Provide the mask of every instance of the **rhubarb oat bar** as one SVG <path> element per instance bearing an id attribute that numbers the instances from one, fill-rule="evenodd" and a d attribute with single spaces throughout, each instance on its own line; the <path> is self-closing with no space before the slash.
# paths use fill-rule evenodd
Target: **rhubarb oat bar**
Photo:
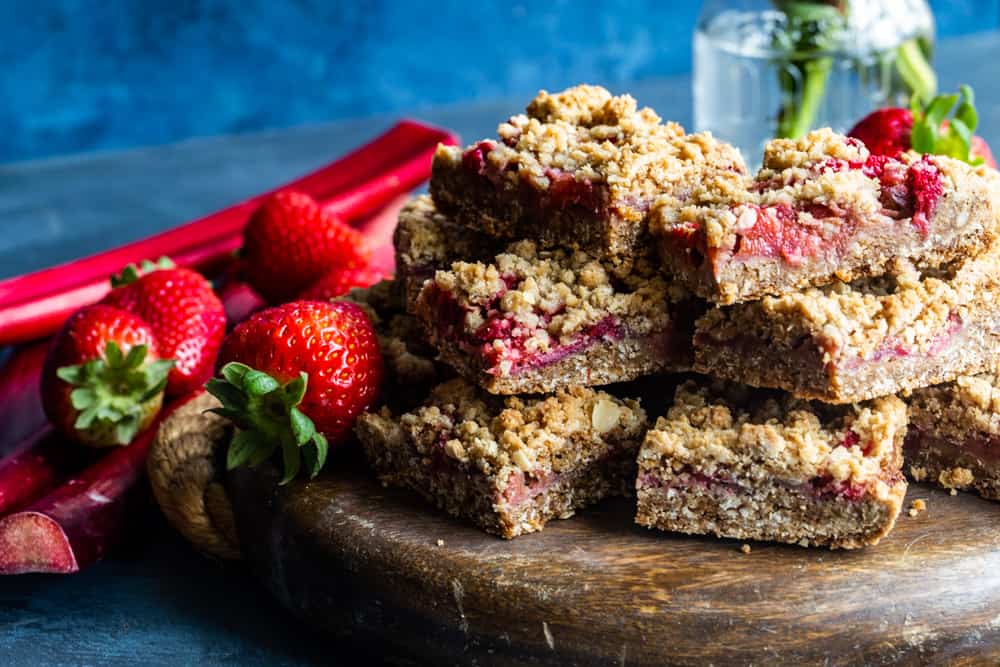
<path id="1" fill-rule="evenodd" d="M 433 161 L 430 191 L 439 208 L 465 225 L 503 239 L 534 239 L 543 247 L 572 247 L 625 266 L 648 244 L 646 224 L 649 207 L 656 196 L 670 192 L 680 197 L 704 172 L 717 169 L 747 172 L 738 150 L 706 133 L 689 135 L 677 123 L 663 123 L 651 108 L 638 109 L 633 97 L 612 95 L 602 87 L 582 85 L 554 94 L 543 91 L 528 105 L 526 114 L 516 115 L 498 127 L 498 140 L 484 140 L 465 149 L 440 145 Z"/>
<path id="2" fill-rule="evenodd" d="M 953 382 L 915 390 L 908 398 L 911 424 L 904 449 L 909 475 L 917 481 L 929 481 L 950 489 L 972 489 L 987 499 L 1000 500 L 1000 376 L 991 372 L 972 376 L 963 376 Z"/>
<path id="3" fill-rule="evenodd" d="M 395 259 L 397 280 L 404 291 L 408 310 L 412 310 L 423 283 L 434 276 L 437 269 L 446 267 L 456 260 L 475 261 L 491 258 L 502 249 L 504 244 L 487 235 L 457 223 L 438 211 L 429 195 L 418 195 L 405 205 L 400 213 L 394 236 Z"/>
<path id="4" fill-rule="evenodd" d="M 456 262 L 426 283 L 419 296 L 416 310 L 442 360 L 462 375 L 495 394 L 548 393 L 569 385 L 592 386 L 626 381 L 648 374 L 671 370 L 686 370 L 691 364 L 690 340 L 695 308 L 682 291 L 672 287 L 649 261 L 640 260 L 629 274 L 616 279 L 607 265 L 580 251 L 540 250 L 532 240 L 514 243 L 490 262 Z"/>
<path id="5" fill-rule="evenodd" d="M 384 280 L 366 288 L 355 288 L 339 299 L 353 302 L 362 307 L 372 322 L 376 332 L 384 366 L 382 402 L 394 409 L 410 407 L 422 401 L 434 386 L 453 375 L 447 367 L 435 361 L 435 351 L 426 340 L 421 324 L 415 317 L 405 312 L 401 290 L 394 280 Z"/>
<path id="6" fill-rule="evenodd" d="M 822 128 L 797 140 L 777 139 L 767 144 L 763 167 L 751 184 L 724 172 L 712 173 L 682 198 L 666 195 L 653 204 L 649 225 L 668 271 L 698 296 L 722 305 L 788 293 L 797 289 L 883 274 L 897 259 L 908 259 L 918 266 L 932 267 L 985 250 L 997 235 L 996 171 L 943 156 L 906 153 L 898 159 L 871 155 L 861 142 Z"/>
<path id="7" fill-rule="evenodd" d="M 840 283 L 732 306 L 709 309 L 698 321 L 694 338 L 695 370 L 752 386 L 784 389 L 800 397 L 835 403 L 849 403 L 943 382 L 995 368 L 1000 362 L 1000 265 L 996 249 L 978 257 L 961 260 L 937 270 L 918 270 L 898 264 L 892 273 L 847 284 Z"/>
<path id="8" fill-rule="evenodd" d="M 384 484 L 407 487 L 452 515 L 468 519 L 485 530 L 508 539 L 539 530 L 551 519 L 569 517 L 578 509 L 610 496 L 630 494 L 634 486 L 635 454 L 648 425 L 644 411 L 635 400 L 619 400 L 603 392 L 577 387 L 562 389 L 547 398 L 498 397 L 487 394 L 460 378 L 438 386 L 424 405 L 397 418 L 385 411 L 360 416 L 356 429 L 367 457 Z"/>
<path id="9" fill-rule="evenodd" d="M 897 397 L 884 397 L 862 405 L 838 406 L 811 403 L 782 394 L 729 385 L 688 382 L 677 389 L 674 404 L 647 434 L 638 456 L 638 505 L 636 521 L 641 525 L 666 531 L 849 549 L 875 544 L 892 529 L 903 502 L 907 484 L 901 471 L 903 442 L 907 425 L 906 407 Z"/>

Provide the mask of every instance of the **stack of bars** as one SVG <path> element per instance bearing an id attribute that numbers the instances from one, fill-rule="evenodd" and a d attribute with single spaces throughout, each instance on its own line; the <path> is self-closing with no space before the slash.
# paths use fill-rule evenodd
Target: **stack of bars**
<path id="1" fill-rule="evenodd" d="M 906 467 L 918 478 L 975 488 L 990 498 L 1000 493 L 999 390 L 991 372 L 1000 362 L 1000 272 L 997 267 L 997 173 L 943 156 L 872 156 L 859 141 L 822 129 L 797 140 L 772 140 L 757 175 L 750 174 L 737 150 L 707 134 L 689 134 L 626 96 L 615 97 L 600 87 L 579 86 L 557 94 L 540 93 L 521 114 L 499 125 L 498 137 L 465 148 L 439 147 L 428 195 L 416 197 L 402 212 L 396 235 L 396 280 L 350 297 L 371 304 L 383 330 L 395 403 L 361 417 L 356 430 L 382 482 L 407 487 L 449 512 L 506 538 L 528 533 L 610 495 L 637 495 L 637 523 L 669 531 L 842 548 L 872 545 L 890 531 L 903 504 Z"/>

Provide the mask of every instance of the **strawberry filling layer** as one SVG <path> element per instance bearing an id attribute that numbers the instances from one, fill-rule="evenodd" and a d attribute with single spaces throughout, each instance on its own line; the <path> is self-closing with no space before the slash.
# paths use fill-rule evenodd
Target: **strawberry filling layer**
<path id="1" fill-rule="evenodd" d="M 784 203 L 765 206 L 746 204 L 731 208 L 737 217 L 735 242 L 732 248 L 708 248 L 703 226 L 692 222 L 679 223 L 667 233 L 672 245 L 684 250 L 690 263 L 698 268 L 707 259 L 716 271 L 722 262 L 744 261 L 754 258 L 779 259 L 792 266 L 800 265 L 808 259 L 825 255 L 834 260 L 843 255 L 851 240 L 858 234 L 859 220 L 850 211 L 835 204 L 799 201 L 795 206 Z M 832 159 L 825 161 L 816 168 L 818 174 L 848 170 L 860 170 L 867 176 L 879 182 L 882 211 L 888 219 L 907 219 L 925 238 L 929 232 L 930 220 L 944 191 L 941 174 L 927 155 L 911 164 L 883 155 L 872 155 L 864 164 Z M 754 190 L 761 191 L 788 185 L 784 180 L 755 183 Z M 829 225 L 819 224 L 830 219 L 839 221 L 836 233 L 829 234 Z"/>
<path id="2" fill-rule="evenodd" d="M 684 470 L 665 480 L 654 473 L 646 472 L 639 476 L 639 489 L 655 489 L 683 491 L 693 489 L 707 490 L 720 495 L 749 495 L 755 493 L 755 485 L 746 480 L 739 480 L 731 476 L 719 473 L 708 475 L 698 471 Z M 775 480 L 790 490 L 815 499 L 824 500 L 842 499 L 851 502 L 863 499 L 867 493 L 868 485 L 855 483 L 845 480 L 835 480 L 827 475 L 820 475 L 799 484 Z"/>
<path id="3" fill-rule="evenodd" d="M 977 431 L 960 442 L 939 437 L 930 433 L 926 429 L 910 424 L 904 446 L 904 456 L 916 458 L 923 453 L 928 453 L 933 458 L 951 467 L 960 465 L 974 459 L 983 467 L 996 467 L 1000 474 L 1000 437 Z"/>
<path id="4" fill-rule="evenodd" d="M 438 335 L 444 340 L 453 342 L 464 352 L 478 357 L 488 373 L 514 375 L 524 370 L 553 364 L 600 343 L 620 341 L 628 335 L 627 327 L 615 316 L 609 315 L 583 330 L 569 342 L 557 343 L 549 338 L 548 349 L 538 351 L 528 350 L 528 343 L 545 331 L 552 318 L 562 313 L 564 309 L 551 312 L 539 311 L 534 313 L 538 319 L 537 325 L 530 327 L 518 321 L 513 314 L 499 309 L 499 302 L 506 290 L 502 290 L 485 306 L 479 309 L 483 323 L 472 333 L 465 328 L 466 315 L 475 309 L 461 305 L 449 294 L 434 287 L 431 293 L 437 318 Z M 506 282 L 516 281 L 515 277 L 509 277 Z"/>
<path id="5" fill-rule="evenodd" d="M 525 179 L 519 179 L 519 199 L 522 206 L 530 210 L 543 211 L 563 211 L 569 209 L 580 210 L 598 216 L 607 216 L 613 213 L 607 202 L 607 192 L 601 183 L 584 178 L 578 178 L 572 173 L 548 167 L 544 172 L 549 187 L 541 190 Z M 508 174 L 518 171 L 515 163 L 494 163 L 487 159 L 488 154 L 497 147 L 496 143 L 486 139 L 467 149 L 462 155 L 462 167 L 468 174 L 488 181 L 499 192 L 504 191 L 510 182 Z M 648 209 L 650 200 L 642 200 L 629 203 L 640 210 Z"/>

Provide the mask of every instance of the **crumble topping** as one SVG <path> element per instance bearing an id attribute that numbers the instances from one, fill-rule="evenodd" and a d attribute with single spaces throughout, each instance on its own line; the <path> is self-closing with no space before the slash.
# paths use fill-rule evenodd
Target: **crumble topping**
<path id="1" fill-rule="evenodd" d="M 909 509 L 908 513 L 910 517 L 916 517 L 922 512 L 926 510 L 926 504 L 924 500 L 919 498 L 913 500 Z"/>
<path id="2" fill-rule="evenodd" d="M 366 288 L 354 288 L 338 299 L 353 302 L 362 308 L 371 320 L 377 336 L 388 378 L 394 383 L 405 386 L 417 386 L 431 384 L 439 379 L 439 372 L 433 360 L 434 352 L 424 342 L 424 335 L 418 319 L 404 312 L 399 290 L 393 280 L 384 280 Z"/>
<path id="3" fill-rule="evenodd" d="M 985 301 L 992 301 L 1000 276 L 997 251 L 958 262 L 945 271 L 927 271 L 917 275 L 912 267 L 894 269 L 897 273 L 876 278 L 863 279 L 851 284 L 839 282 L 820 288 L 811 288 L 777 297 L 769 296 L 758 301 L 709 310 L 698 323 L 698 329 L 720 339 L 751 334 L 758 339 L 776 342 L 792 343 L 804 336 L 811 336 L 827 351 L 825 361 L 829 363 L 836 356 L 872 357 L 886 346 L 903 348 L 908 353 L 931 353 L 942 340 L 959 329 Z"/>
<path id="4" fill-rule="evenodd" d="M 439 146 L 434 161 L 454 166 L 467 165 L 499 182 L 506 178 L 513 184 L 526 183 L 542 193 L 556 188 L 572 199 L 584 199 L 600 207 L 610 203 L 624 219 L 639 221 L 645 218 L 649 199 L 691 177 L 694 170 L 725 169 L 745 172 L 742 157 L 734 147 L 716 140 L 708 132 L 688 136 L 681 126 L 672 122 L 663 123 L 654 111 L 647 107 L 639 109 L 634 98 L 627 95 L 613 96 L 603 87 L 583 85 L 554 94 L 542 90 L 527 107 L 527 113 L 514 116 L 498 127 L 499 142 L 483 141 L 463 151 L 455 147 Z M 606 188 L 607 198 L 594 194 L 590 187 L 598 184 Z"/>
<path id="5" fill-rule="evenodd" d="M 628 442 L 638 443 L 647 426 L 646 414 L 635 400 L 620 400 L 604 392 L 575 386 L 563 389 L 548 397 L 495 397 L 478 390 L 465 380 L 456 379 L 437 386 L 425 405 L 400 417 L 400 424 L 418 452 L 427 457 L 441 451 L 448 458 L 472 465 L 487 475 L 495 474 L 505 467 L 514 467 L 526 472 L 551 471 L 555 473 L 576 468 L 585 460 L 592 459 Z"/>
<path id="6" fill-rule="evenodd" d="M 888 490 L 881 478 L 884 469 L 896 464 L 898 446 L 907 426 L 906 406 L 893 395 L 857 405 L 836 407 L 807 402 L 782 393 L 764 392 L 738 386 L 717 384 L 711 387 L 689 381 L 677 389 L 674 404 L 647 434 L 640 456 L 640 465 L 655 468 L 669 464 L 678 473 L 688 466 L 708 475 L 737 468 L 736 477 L 751 478 L 764 474 L 797 483 L 814 478 L 828 477 L 834 481 L 864 484 L 874 482 Z"/>
<path id="7" fill-rule="evenodd" d="M 926 236 L 936 204 L 944 192 L 953 191 L 968 182 L 978 195 L 993 200 L 998 192 L 987 185 L 1000 180 L 960 161 L 943 156 L 922 156 L 910 151 L 897 160 L 871 155 L 862 143 L 826 128 L 813 131 L 798 139 L 774 139 L 766 145 L 763 166 L 752 181 L 721 178 L 696 180 L 688 197 L 666 195 L 655 200 L 650 213 L 650 230 L 656 235 L 700 241 L 708 249 L 738 253 L 742 247 L 744 254 L 780 254 L 793 264 L 835 243 L 842 228 L 878 220 L 887 225 L 896 220 L 908 220 Z M 961 226 L 961 221 L 948 221 L 949 225 Z"/>
<path id="8" fill-rule="evenodd" d="M 925 467 L 919 466 L 910 466 L 909 470 L 911 478 L 917 482 L 921 482 L 927 479 L 927 471 Z"/>
<path id="9" fill-rule="evenodd" d="M 400 211 L 398 223 L 394 238 L 398 264 L 407 267 L 438 267 L 456 258 L 474 258 L 483 257 L 495 243 L 484 235 L 457 223 L 438 211 L 429 195 L 423 194 L 412 198 Z"/>
<path id="10" fill-rule="evenodd" d="M 946 469 L 941 471 L 938 477 L 938 483 L 943 487 L 950 490 L 963 489 L 971 485 L 975 480 L 974 474 L 968 468 L 960 467 Z"/>
<path id="11" fill-rule="evenodd" d="M 619 280 L 615 278 L 611 269 L 582 251 L 540 250 L 533 241 L 521 241 L 511 245 L 491 263 L 473 262 L 454 262 L 450 270 L 437 272 L 434 279 L 436 288 L 450 296 L 464 311 L 463 327 L 466 334 L 488 333 L 481 331 L 489 316 L 492 320 L 505 319 L 512 322 L 511 336 L 522 338 L 522 328 L 531 332 L 525 348 L 530 352 L 548 351 L 551 342 L 565 343 L 588 328 L 612 316 L 626 322 L 631 333 L 642 334 L 663 330 L 669 325 L 669 304 L 684 297 L 684 291 L 668 283 L 647 259 L 639 260 L 631 273 Z M 422 298 L 428 297 L 426 286 Z"/>
<path id="12" fill-rule="evenodd" d="M 995 373 L 985 373 L 973 376 L 962 376 L 951 382 L 915 390 L 908 399 L 912 421 L 916 426 L 933 431 L 935 435 L 958 442 L 963 442 L 974 433 L 984 433 L 1000 437 L 1000 377 Z"/>

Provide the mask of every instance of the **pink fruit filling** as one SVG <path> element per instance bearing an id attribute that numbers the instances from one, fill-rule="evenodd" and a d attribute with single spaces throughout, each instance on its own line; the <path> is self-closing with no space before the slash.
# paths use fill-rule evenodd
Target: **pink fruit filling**
<path id="1" fill-rule="evenodd" d="M 550 339 L 548 349 L 541 351 L 528 351 L 528 342 L 545 331 L 552 318 L 564 311 L 564 307 L 551 312 L 536 309 L 537 325 L 529 327 L 518 321 L 515 314 L 499 310 L 499 303 L 506 289 L 496 294 L 490 302 L 479 309 L 483 322 L 473 333 L 465 329 L 465 316 L 474 309 L 460 305 L 451 295 L 434 287 L 430 296 L 437 314 L 437 331 L 442 339 L 455 343 L 462 351 L 479 357 L 489 373 L 512 375 L 527 369 L 552 364 L 597 344 L 622 340 L 629 332 L 617 317 L 609 315 L 583 330 L 570 341 L 558 345 Z M 516 281 L 516 277 L 504 277 L 509 285 Z"/>
<path id="2" fill-rule="evenodd" d="M 698 471 L 681 471 L 668 480 L 664 480 L 655 473 L 645 472 L 639 476 L 639 489 L 676 489 L 681 491 L 689 489 L 708 489 L 725 495 L 753 493 L 753 487 L 751 483 L 721 474 L 707 475 Z M 868 485 L 842 480 L 835 480 L 828 475 L 820 475 L 800 484 L 781 482 L 794 491 L 820 499 L 843 499 L 849 501 L 856 501 L 864 498 L 868 489 Z"/>
<path id="3" fill-rule="evenodd" d="M 825 254 L 840 256 L 856 232 L 859 222 L 849 211 L 830 204 L 804 202 L 795 207 L 785 203 L 765 206 L 743 205 L 732 208 L 746 229 L 738 233 L 731 253 L 720 249 L 707 249 L 703 228 L 695 223 L 687 222 L 676 225 L 670 232 L 671 239 L 680 247 L 687 249 L 689 260 L 697 266 L 707 257 L 715 265 L 719 260 L 760 258 L 781 259 L 791 265 L 800 264 L 803 260 Z M 888 156 L 873 155 L 864 163 L 856 163 L 830 158 L 814 168 L 818 174 L 860 169 L 865 175 L 878 181 L 880 185 L 880 199 L 884 215 L 892 219 L 908 218 L 923 236 L 927 236 L 931 219 L 944 190 L 940 172 L 927 155 L 910 165 Z M 837 235 L 825 235 L 813 220 L 842 219 Z M 753 190 L 760 191 L 789 185 L 783 178 L 751 185 Z M 801 213 L 808 213 L 811 219 L 801 219 Z"/>
<path id="4" fill-rule="evenodd" d="M 496 502 L 512 506 L 520 505 L 548 491 L 563 476 L 551 471 L 540 471 L 527 473 L 519 471 L 512 471 L 508 478 L 506 487 L 499 495 Z"/>

